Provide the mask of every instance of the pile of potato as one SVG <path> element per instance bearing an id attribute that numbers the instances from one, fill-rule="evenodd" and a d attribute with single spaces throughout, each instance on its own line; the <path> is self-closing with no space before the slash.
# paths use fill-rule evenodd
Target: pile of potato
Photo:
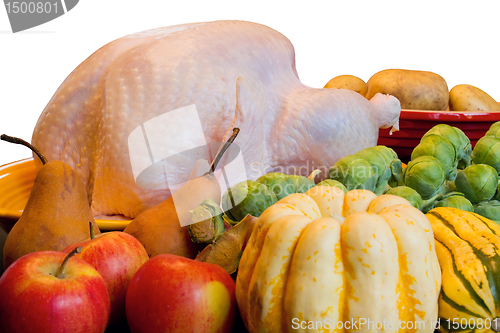
<path id="1" fill-rule="evenodd" d="M 471 85 L 465 84 L 456 85 L 449 92 L 446 80 L 439 75 L 431 72 L 423 71 L 399 69 L 386 69 L 375 74 L 365 83 L 362 79 L 351 75 L 341 75 L 333 78 L 323 88 L 346 89 L 353 90 L 370 99 L 377 93 L 389 94 L 394 96 L 400 100 L 402 109 L 450 111 L 500 111 L 500 104 L 484 91 Z"/>

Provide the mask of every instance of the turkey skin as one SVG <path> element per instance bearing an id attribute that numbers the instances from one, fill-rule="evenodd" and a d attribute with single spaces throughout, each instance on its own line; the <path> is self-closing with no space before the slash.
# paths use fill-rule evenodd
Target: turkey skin
<path id="1" fill-rule="evenodd" d="M 86 185 L 93 213 L 95 217 L 109 216 L 132 218 L 170 197 L 173 180 L 187 178 L 199 160 L 210 160 L 215 155 L 208 142 L 223 142 L 231 133 L 234 126 L 241 130 L 234 143 L 242 152 L 247 178 L 254 179 L 265 173 L 275 171 L 306 175 L 315 169 L 326 170 L 340 158 L 377 144 L 379 128 L 397 128 L 401 107 L 397 98 L 378 94 L 369 101 L 356 92 L 339 89 L 313 89 L 301 83 L 295 68 L 294 47 L 285 36 L 267 26 L 243 21 L 216 21 L 180 25 L 146 31 L 122 37 L 100 48 L 76 68 L 60 86 L 42 113 L 34 129 L 32 143 L 42 151 L 49 160 L 61 160 L 73 167 Z M 144 148 L 143 155 L 135 153 L 141 146 L 135 138 L 148 126 L 166 136 Z M 205 151 L 188 154 L 179 153 L 175 159 L 152 159 L 152 146 L 158 156 L 171 156 L 177 147 L 199 146 L 200 139 L 207 144 Z M 151 163 L 156 171 L 138 180 L 134 167 L 141 165 L 144 170 Z M 178 117 L 163 118 L 175 110 Z"/>

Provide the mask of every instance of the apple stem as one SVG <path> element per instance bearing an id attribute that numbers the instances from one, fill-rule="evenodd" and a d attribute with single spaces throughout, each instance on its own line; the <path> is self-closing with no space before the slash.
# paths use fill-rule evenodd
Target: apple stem
<path id="1" fill-rule="evenodd" d="M 48 161 L 44 155 L 35 147 L 29 143 L 19 138 L 9 136 L 3 133 L 0 137 L 1 140 L 17 144 L 20 144 L 25 146 L 29 148 L 39 157 L 43 164 L 46 164 Z"/>
<path id="2" fill-rule="evenodd" d="M 82 247 L 80 246 L 79 246 L 75 248 L 70 252 L 67 255 L 64 259 L 55 276 L 55 277 L 60 279 L 63 277 L 64 269 L 69 259 L 82 251 Z"/>
<path id="3" fill-rule="evenodd" d="M 95 237 L 95 232 L 93 223 L 90 221 L 89 220 L 90 234 L 90 239 L 94 239 Z"/>

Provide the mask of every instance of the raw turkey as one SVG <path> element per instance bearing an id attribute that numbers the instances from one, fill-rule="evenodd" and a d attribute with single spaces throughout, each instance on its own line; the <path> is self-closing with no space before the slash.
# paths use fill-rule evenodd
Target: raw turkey
<path id="1" fill-rule="evenodd" d="M 86 184 L 94 216 L 112 216 L 132 218 L 169 197 L 176 179 L 187 179 L 197 162 L 206 160 L 207 166 L 216 152 L 209 146 L 183 154 L 179 146 L 186 150 L 201 143 L 222 142 L 230 135 L 233 127 L 241 129 L 234 146 L 240 148 L 248 178 L 255 179 L 265 173 L 275 171 L 307 175 L 314 169 L 326 170 L 342 157 L 377 144 L 379 128 L 397 128 L 401 108 L 398 99 L 387 95 L 376 95 L 370 102 L 354 91 L 331 89 L 313 89 L 300 82 L 295 67 L 294 47 L 286 37 L 267 26 L 243 21 L 215 21 L 174 26 L 145 31 L 120 38 L 99 49 L 75 69 L 61 85 L 40 116 L 33 133 L 32 143 L 45 153 L 49 160 L 62 160 L 74 168 Z M 138 176 L 136 170 L 150 170 L 150 171 Z M 154 131 L 155 138 L 146 137 Z"/>

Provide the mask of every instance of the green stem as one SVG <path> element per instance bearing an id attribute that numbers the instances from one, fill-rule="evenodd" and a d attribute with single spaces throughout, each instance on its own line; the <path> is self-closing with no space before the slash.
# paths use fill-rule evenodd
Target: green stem
<path id="1" fill-rule="evenodd" d="M 26 141 L 19 138 L 9 136 L 3 133 L 0 137 L 1 140 L 17 144 L 20 144 L 25 146 L 29 148 L 39 157 L 43 164 L 45 164 L 48 162 L 45 156 L 35 147 Z"/>
<path id="2" fill-rule="evenodd" d="M 78 247 L 77 247 L 67 254 L 67 255 L 64 259 L 55 276 L 57 278 L 61 279 L 63 276 L 64 270 L 67 263 L 70 258 L 79 253 L 82 251 L 82 247 L 80 246 Z"/>
<path id="3" fill-rule="evenodd" d="M 432 207 L 433 209 L 432 205 L 437 201 L 440 200 L 444 197 L 449 193 L 457 191 L 456 190 L 456 188 L 454 180 L 447 180 L 442 184 L 440 192 L 431 198 L 427 200 L 424 200 L 421 210 L 422 212 L 427 213 Z"/>
<path id="4" fill-rule="evenodd" d="M 443 193 L 439 193 L 427 200 L 424 200 L 422 206 L 420 210 L 424 213 L 427 213 L 432 207 L 435 202 L 443 197 Z"/>
<path id="5" fill-rule="evenodd" d="M 445 181 L 441 188 L 441 194 L 444 195 L 451 192 L 455 192 L 456 190 L 455 180 L 448 180 L 446 181 Z"/>

